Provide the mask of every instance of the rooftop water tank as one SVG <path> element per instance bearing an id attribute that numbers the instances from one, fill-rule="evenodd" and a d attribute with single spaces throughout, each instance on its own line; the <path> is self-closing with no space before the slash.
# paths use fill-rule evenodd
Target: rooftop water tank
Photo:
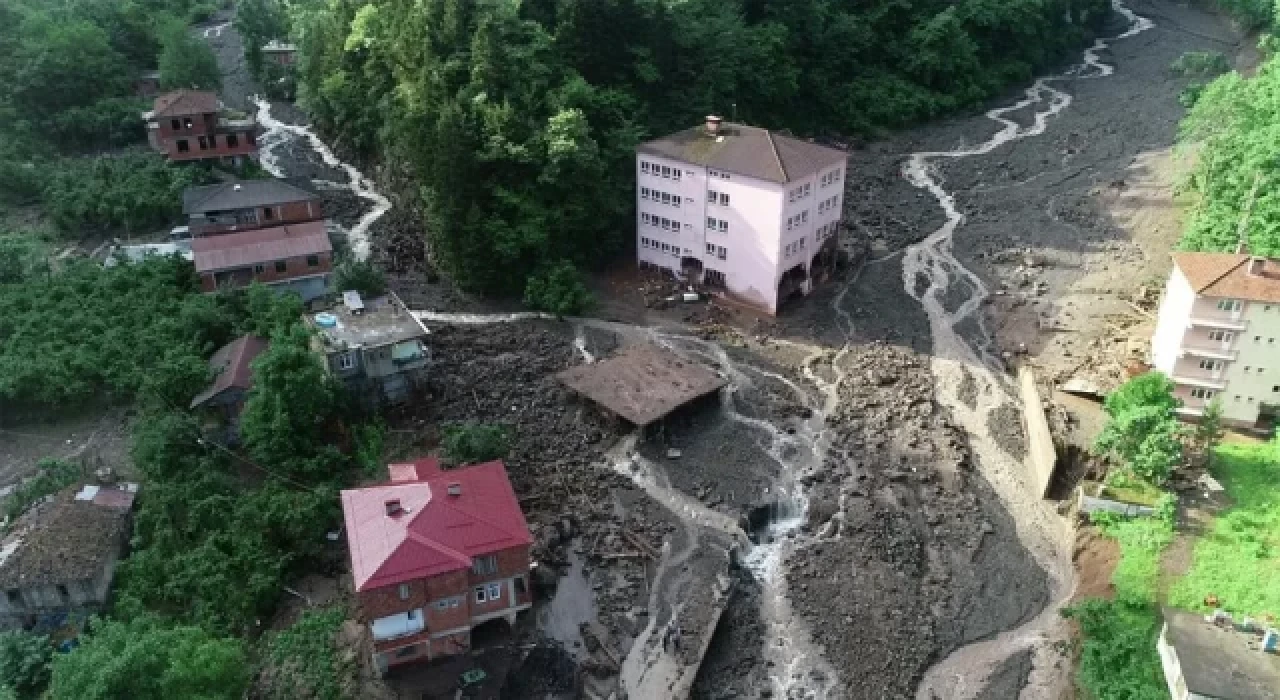
<path id="1" fill-rule="evenodd" d="M 337 326 L 337 317 L 333 314 L 325 312 L 327 313 L 318 313 L 314 318 L 317 325 L 323 328 L 331 328 Z"/>

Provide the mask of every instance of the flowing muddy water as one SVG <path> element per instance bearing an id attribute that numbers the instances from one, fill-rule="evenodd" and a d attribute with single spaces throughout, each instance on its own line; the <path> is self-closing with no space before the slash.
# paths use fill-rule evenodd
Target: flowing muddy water
<path id="1" fill-rule="evenodd" d="M 284 123 L 271 115 L 271 102 L 259 96 L 253 96 L 250 101 L 258 107 L 257 118 L 265 130 L 260 139 L 260 157 L 263 168 L 276 177 L 286 177 L 275 150 L 291 137 L 304 138 L 313 152 L 319 155 L 326 165 L 343 171 L 348 177 L 347 183 L 333 183 L 374 204 L 372 208 L 361 217 L 354 226 L 344 232 L 348 240 L 353 256 L 359 260 L 367 259 L 370 249 L 369 228 L 392 208 L 390 200 L 378 192 L 373 181 L 351 164 L 341 161 L 310 127 Z"/>
<path id="2" fill-rule="evenodd" d="M 972 436 L 971 445 L 983 473 L 1016 518 L 1019 538 L 1050 576 L 1051 603 L 1031 622 L 990 639 L 959 648 L 929 670 L 918 689 L 917 700 L 976 698 L 993 668 L 1016 653 L 1033 648 L 1035 664 L 1022 698 L 1043 698 L 1059 678 L 1050 642 L 1065 634 L 1056 610 L 1070 595 L 1074 585 L 1068 525 L 1030 493 L 1022 481 L 1023 466 L 1000 449 L 987 430 L 987 412 L 1013 398 L 998 357 L 989 349 L 980 309 L 987 292 L 980 278 L 962 266 L 952 253 L 952 238 L 965 219 L 931 167 L 932 160 L 983 155 L 1006 143 L 1044 133 L 1050 117 L 1069 107 L 1072 97 L 1051 84 L 1065 78 L 1105 77 L 1114 71 L 1098 57 L 1110 42 L 1145 30 L 1153 25 L 1116 1 L 1115 10 L 1131 22 L 1127 32 L 1086 49 L 1082 63 L 1062 76 L 1041 79 L 1026 90 L 1024 99 L 986 114 L 1003 128 L 976 148 L 912 154 L 902 173 L 910 183 L 931 193 L 946 214 L 946 224 L 903 254 L 903 280 L 909 294 L 920 303 L 930 320 L 937 399 Z M 585 326 L 637 335 L 716 365 L 730 381 L 721 405 L 726 417 L 759 432 L 765 439 L 765 452 L 778 464 L 770 518 L 753 533 L 757 543 L 746 547 L 743 562 L 761 583 L 762 618 L 768 631 L 761 643 L 772 665 L 769 677 L 774 697 L 834 699 L 840 696 L 837 674 L 814 643 L 805 623 L 791 612 L 784 566 L 788 555 L 798 545 L 831 535 L 831 528 L 811 535 L 803 531 L 808 503 L 802 477 L 823 467 L 831 443 L 826 423 L 839 404 L 839 390 L 845 378 L 841 360 L 850 351 L 853 322 L 843 303 L 856 275 L 836 295 L 830 307 L 845 340 L 837 350 L 789 343 L 806 356 L 799 366 L 805 381 L 799 383 L 770 369 L 731 356 L 720 344 L 680 334 L 589 319 L 573 319 L 577 351 L 584 362 L 594 361 L 582 334 Z M 664 552 L 663 572 L 679 566 L 679 558 L 693 552 L 701 528 L 711 528 L 744 543 L 747 537 L 735 521 L 673 487 L 660 468 L 635 454 L 633 436 L 610 452 L 610 464 L 681 519 L 685 536 L 678 552 Z M 356 167 L 340 161 L 310 128 L 281 122 L 272 116 L 270 102 L 254 97 L 263 126 L 262 163 L 275 176 L 286 176 L 275 150 L 289 138 L 302 138 L 326 164 L 346 173 L 348 182 L 338 184 L 374 205 L 347 234 L 358 259 L 369 255 L 369 229 L 392 205 Z M 786 386 L 810 414 L 790 429 L 736 410 L 736 397 L 761 381 Z M 647 642 L 659 620 L 652 618 L 623 663 L 623 686 L 644 687 L 643 678 L 657 659 Z M 550 318 L 538 313 L 477 314 L 414 310 L 415 317 L 431 323 L 486 324 Z M 971 407 L 957 396 L 964 367 L 978 384 L 978 401 Z M 1021 127 L 1005 115 L 1029 107 L 1037 108 L 1031 126 Z M 977 322 L 977 345 L 961 337 L 954 327 L 962 321 Z M 829 373 L 815 370 L 819 362 L 829 362 Z M 949 309 L 946 299 L 964 299 Z"/>
<path id="3" fill-rule="evenodd" d="M 1084 52 L 1083 62 L 1063 75 L 1040 79 L 1026 90 L 1023 99 L 1011 105 L 986 112 L 986 116 L 1003 127 L 983 144 L 966 149 L 914 153 L 908 160 L 902 173 L 913 185 L 931 193 L 945 213 L 946 223 L 921 242 L 908 248 L 903 259 L 903 281 L 907 292 L 921 304 L 929 319 L 933 344 L 931 370 L 936 377 L 937 399 L 968 432 L 979 468 L 1015 518 L 1019 538 L 1049 576 L 1050 600 L 1044 611 L 1025 624 L 989 639 L 960 647 L 929 670 L 917 690 L 917 700 L 967 700 L 980 695 L 992 670 L 1014 654 L 1031 648 L 1033 655 L 1033 670 L 1020 696 L 1025 700 L 1053 699 L 1063 671 L 1055 667 L 1062 657 L 1052 649 L 1052 642 L 1066 639 L 1067 629 L 1058 612 L 1074 592 L 1075 574 L 1071 559 L 1072 535 L 1069 525 L 1024 482 L 1025 467 L 999 447 L 988 427 L 988 414 L 1001 405 L 1018 401 L 998 358 L 992 352 L 981 309 L 988 291 L 978 276 L 964 267 L 953 254 L 953 237 L 964 221 L 953 195 L 947 191 L 931 164 L 934 160 L 963 158 L 986 154 L 1010 142 L 1043 134 L 1050 118 L 1070 106 L 1072 97 L 1051 84 L 1060 80 L 1105 77 L 1115 72 L 1112 66 L 1102 63 L 1098 55 L 1113 41 L 1129 37 L 1155 26 L 1150 20 L 1138 16 L 1117 0 L 1113 0 L 1113 9 L 1129 21 L 1128 31 L 1110 39 L 1101 39 Z M 977 384 L 977 403 L 967 404 L 959 395 L 966 371 Z M 1005 115 L 1031 106 L 1036 110 L 1031 125 L 1023 128 Z M 965 322 L 976 323 L 978 338 L 965 339 L 957 329 Z"/>

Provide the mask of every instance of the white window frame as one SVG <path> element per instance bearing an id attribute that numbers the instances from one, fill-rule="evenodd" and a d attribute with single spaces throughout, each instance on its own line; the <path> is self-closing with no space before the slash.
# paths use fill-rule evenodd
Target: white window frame
<path id="1" fill-rule="evenodd" d="M 1207 333 L 1210 341 L 1219 341 L 1225 343 L 1230 343 L 1234 338 L 1234 332 L 1221 330 L 1212 330 Z"/>
<path id="2" fill-rule="evenodd" d="M 717 246 L 716 257 L 720 260 L 727 260 L 727 248 L 723 246 Z"/>
<path id="3" fill-rule="evenodd" d="M 713 217 L 707 217 L 707 227 L 710 231 L 716 227 L 716 219 Z"/>
<path id="4" fill-rule="evenodd" d="M 715 255 L 715 245 L 711 243 L 706 243 L 706 255 Z"/>
<path id="5" fill-rule="evenodd" d="M 474 557 L 471 570 L 475 575 L 484 576 L 495 574 L 497 570 L 498 564 L 496 555 L 486 555 L 484 556 Z"/>
<path id="6" fill-rule="evenodd" d="M 1213 390 L 1201 388 L 1192 388 L 1190 392 L 1190 397 L 1196 399 L 1211 400 L 1215 394 Z"/>
<path id="7" fill-rule="evenodd" d="M 1242 301 L 1235 299 L 1220 299 L 1217 304 L 1217 309 L 1220 310 L 1230 312 L 1235 312 L 1241 310 L 1242 306 Z"/>
<path id="8" fill-rule="evenodd" d="M 336 362 L 339 369 L 344 371 L 354 369 L 356 365 L 355 351 L 349 351 L 338 354 L 336 357 Z"/>
<path id="9" fill-rule="evenodd" d="M 1210 371 L 1217 371 L 1223 367 L 1223 362 L 1215 359 L 1203 359 L 1198 364 L 1198 368 Z"/>
<path id="10" fill-rule="evenodd" d="M 486 584 L 486 592 L 490 601 L 496 600 L 500 600 L 502 596 L 502 584 L 498 582 L 496 583 L 490 583 Z"/>
<path id="11" fill-rule="evenodd" d="M 640 164 L 641 169 L 642 173 L 649 174 L 650 172 L 650 162 L 642 160 Z"/>
<path id="12" fill-rule="evenodd" d="M 411 594 L 411 586 L 407 583 L 401 583 L 398 587 L 398 595 L 400 600 L 408 600 Z"/>
<path id="13" fill-rule="evenodd" d="M 719 198 L 720 196 L 720 206 L 729 206 L 730 202 L 730 195 L 727 193 L 720 193 Z"/>
<path id="14" fill-rule="evenodd" d="M 487 591 L 486 586 L 482 585 L 475 586 L 473 590 L 475 602 L 481 604 L 488 602 L 486 595 Z"/>

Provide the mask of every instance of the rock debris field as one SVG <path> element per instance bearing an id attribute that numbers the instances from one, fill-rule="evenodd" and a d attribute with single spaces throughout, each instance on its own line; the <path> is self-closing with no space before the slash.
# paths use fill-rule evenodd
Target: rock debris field
<path id="1" fill-rule="evenodd" d="M 1224 21 L 1177 2 L 1133 1 L 1130 8 L 1156 25 L 1099 53 L 1115 74 L 1052 83 L 1074 99 L 1040 135 L 1013 140 L 983 155 L 935 161 L 933 171 L 965 217 L 954 236 L 954 257 L 996 293 L 952 331 L 989 361 L 942 373 L 930 317 L 905 287 L 901 251 L 923 240 L 945 222 L 936 200 L 901 176 L 910 153 L 973 147 L 1001 128 L 981 113 L 905 132 L 850 154 L 845 236 L 869 240 L 873 261 L 850 267 L 759 336 L 719 327 L 709 332 L 549 320 L 474 324 L 430 323 L 435 364 L 427 397 L 389 422 L 429 446 L 447 422 L 476 420 L 510 425 L 514 439 L 507 467 L 535 534 L 539 590 L 550 596 L 580 569 L 592 604 L 569 621 L 542 618 L 519 634 L 535 651 L 510 682 L 523 692 L 609 697 L 638 659 L 670 663 L 655 647 L 662 628 L 676 620 L 691 635 L 716 617 L 701 590 L 723 575 L 735 586 L 699 669 L 697 653 L 677 653 L 672 678 L 687 676 L 695 698 L 1051 698 L 1067 684 L 1071 660 L 1050 649 L 1059 630 L 1044 618 L 1074 582 L 1053 564 L 1071 556 L 1050 535 L 1025 535 L 1057 528 L 1050 505 L 1016 495 L 1024 438 L 1008 366 L 1041 348 L 998 332 L 1013 315 L 1044 313 L 1086 268 L 1114 252 L 1123 234 L 1097 200 L 1140 153 L 1173 143 L 1184 84 L 1168 67 L 1185 50 L 1236 51 L 1240 38 Z M 723 399 L 673 416 L 663 433 L 633 447 L 633 436 L 558 385 L 553 373 L 588 359 L 573 342 L 580 333 L 589 355 L 600 358 L 626 342 L 659 342 L 718 369 L 731 381 Z M 458 296 L 428 290 L 422 251 L 400 239 L 422 236 L 399 203 L 371 232 L 375 261 L 395 261 L 392 279 L 412 306 L 446 311 L 475 310 Z M 287 174 L 341 182 L 299 142 L 277 153 Z M 978 659 L 963 692 L 925 679 L 950 658 Z M 927 281 L 911 280 L 914 294 L 945 293 L 942 307 L 956 309 L 977 293 L 971 284 L 930 291 Z M 369 204 L 338 190 L 327 196 L 339 223 L 350 225 Z M 1038 646 L 1000 634 L 1032 625 L 1047 638 Z M 1043 104 L 1005 115 L 1025 126 Z M 1130 26 L 1117 14 L 1112 34 Z"/>

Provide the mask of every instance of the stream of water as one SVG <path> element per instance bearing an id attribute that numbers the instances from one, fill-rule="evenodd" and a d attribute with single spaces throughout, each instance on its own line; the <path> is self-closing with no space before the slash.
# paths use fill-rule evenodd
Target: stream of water
<path id="1" fill-rule="evenodd" d="M 1114 38 L 1097 40 L 1084 54 L 1082 63 L 1063 75 L 1040 79 L 1027 89 L 1023 99 L 1011 105 L 989 111 L 986 116 L 1003 127 L 982 144 L 966 149 L 914 153 L 907 161 L 902 174 L 915 186 L 930 192 L 944 212 L 947 221 L 923 241 L 906 249 L 903 261 L 903 282 L 907 292 L 921 304 L 930 321 L 933 344 L 931 363 L 938 400 L 967 431 L 978 466 L 1015 518 L 1019 538 L 1048 575 L 1050 598 L 1044 610 L 1026 624 L 983 641 L 961 647 L 930 669 L 917 690 L 917 700 L 969 700 L 980 695 L 993 668 L 1013 655 L 1031 648 L 1034 657 L 1031 676 L 1020 694 L 1021 700 L 1051 700 L 1061 682 L 1060 656 L 1052 650 L 1052 641 L 1066 639 L 1067 630 L 1058 613 L 1074 592 L 1075 574 L 1071 558 L 1072 537 L 1070 528 L 1024 481 L 1025 468 L 996 444 L 987 425 L 987 413 L 1006 402 L 1017 403 L 999 359 L 991 352 L 980 306 L 988 291 L 978 276 L 965 268 L 953 254 L 953 237 L 965 219 L 931 164 L 938 159 L 955 159 L 987 154 L 1006 143 L 1043 134 L 1050 118 L 1070 106 L 1072 97 L 1052 85 L 1060 80 L 1105 77 L 1115 72 L 1112 66 L 1102 63 L 1098 54 L 1114 41 L 1132 36 L 1155 26 L 1150 20 L 1138 16 L 1117 0 L 1112 0 L 1115 11 L 1128 19 L 1129 29 Z M 965 367 L 978 384 L 976 406 L 968 407 L 958 394 Z M 1006 116 L 1029 106 L 1035 109 L 1032 125 L 1023 128 Z M 976 323 L 979 337 L 967 341 L 957 329 L 965 322 Z M 965 300 L 950 311 L 944 301 L 958 296 Z"/>
<path id="2" fill-rule="evenodd" d="M 1022 467 L 993 442 L 986 426 L 986 413 L 1011 397 L 1000 361 L 985 344 L 971 345 L 954 329 L 961 321 L 974 321 L 985 337 L 980 308 L 987 289 L 952 253 L 952 237 L 965 220 L 932 167 L 933 161 L 986 154 L 1004 144 L 1043 133 L 1050 117 L 1069 107 L 1072 97 L 1051 84 L 1065 78 L 1104 77 L 1114 71 L 1098 57 L 1111 41 L 1131 36 L 1153 26 L 1114 0 L 1115 10 L 1129 20 L 1130 28 L 1116 38 L 1098 41 L 1084 52 L 1083 63 L 1062 76 L 1043 78 L 1027 88 L 1021 101 L 986 113 L 1003 128 L 987 141 L 973 148 L 912 154 L 902 172 L 912 184 L 931 193 L 945 213 L 946 223 L 903 255 L 903 282 L 929 316 L 934 346 L 931 368 L 937 380 L 938 400 L 970 434 L 978 464 L 1018 522 L 1018 535 L 1050 576 L 1051 602 L 1044 612 L 1026 624 L 985 641 L 961 647 L 929 670 L 919 688 L 916 700 L 966 700 L 978 695 L 993 667 L 1027 647 L 1036 650 L 1032 679 L 1021 696 L 1026 700 L 1042 698 L 1054 679 L 1047 641 L 1061 635 L 1057 609 L 1070 595 L 1075 579 L 1070 560 L 1070 533 L 1066 524 L 1027 490 L 1021 480 Z M 727 417 L 761 433 L 767 454 L 779 464 L 774 513 L 743 560 L 762 584 L 762 619 L 766 625 L 765 654 L 773 663 L 770 681 L 775 697 L 822 700 L 839 698 L 837 674 L 813 644 L 807 627 L 790 609 L 783 562 L 798 543 L 830 534 L 802 535 L 808 502 L 801 480 L 808 471 L 822 468 L 830 445 L 826 422 L 839 404 L 839 389 L 845 378 L 840 361 L 849 350 L 853 321 L 842 305 L 857 276 L 835 296 L 831 308 L 846 341 L 836 350 L 793 344 L 806 355 L 802 365 L 804 385 L 773 371 L 731 358 L 721 345 L 693 337 L 587 319 L 575 319 L 575 348 L 585 363 L 596 359 L 587 349 L 582 329 L 587 326 L 630 332 L 715 365 L 729 380 L 722 406 Z M 283 123 L 272 116 L 270 102 L 254 97 L 265 132 L 261 140 L 262 166 L 277 177 L 286 176 L 276 150 L 291 137 L 303 138 L 324 163 L 345 173 L 349 181 L 339 184 L 374 205 L 347 233 L 355 257 L 362 259 L 369 255 L 369 227 L 391 208 L 391 204 L 357 168 L 339 160 L 309 127 Z M 708 527 L 745 539 L 736 522 L 672 487 L 656 466 L 639 461 L 629 441 L 611 453 L 611 465 L 683 520 L 689 537 L 696 537 L 697 528 Z M 735 407 L 735 397 L 762 380 L 786 386 L 811 413 L 791 432 L 766 420 L 742 414 Z M 549 317 L 537 313 L 475 314 L 414 310 L 414 315 L 425 322 L 473 324 L 510 322 Z M 979 402 L 972 409 L 956 396 L 962 366 L 979 382 Z M 1037 108 L 1032 125 L 1023 128 L 1005 115 L 1030 106 Z M 950 312 L 942 303 L 952 288 L 962 290 L 965 301 Z M 813 368 L 828 360 L 834 377 L 825 377 Z M 643 639 L 633 645 L 632 654 L 645 654 Z M 641 662 L 628 656 L 624 668 Z"/>

